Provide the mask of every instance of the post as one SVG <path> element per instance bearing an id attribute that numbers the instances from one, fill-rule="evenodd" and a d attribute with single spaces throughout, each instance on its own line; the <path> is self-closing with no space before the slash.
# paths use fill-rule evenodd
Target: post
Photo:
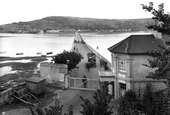
<path id="1" fill-rule="evenodd" d="M 68 78 L 69 80 L 69 75 L 66 75 L 65 78 L 65 89 L 68 89 L 69 88 L 69 84 L 68 86 L 69 83 L 69 81 Z"/>

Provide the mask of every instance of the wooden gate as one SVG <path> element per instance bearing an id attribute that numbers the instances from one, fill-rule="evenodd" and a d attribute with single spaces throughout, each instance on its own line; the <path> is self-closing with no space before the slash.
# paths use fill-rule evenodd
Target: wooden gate
<path id="1" fill-rule="evenodd" d="M 95 90 L 100 89 L 100 84 L 99 79 L 91 79 L 87 78 L 85 81 L 84 78 L 73 77 L 69 77 L 69 86 L 71 89 L 75 89 L 90 90 Z"/>

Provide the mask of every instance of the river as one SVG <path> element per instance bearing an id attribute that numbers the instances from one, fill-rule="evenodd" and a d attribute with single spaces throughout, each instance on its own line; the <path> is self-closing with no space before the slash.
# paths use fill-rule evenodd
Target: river
<path id="1" fill-rule="evenodd" d="M 52 55 L 63 52 L 63 50 L 69 51 L 71 49 L 74 38 L 74 34 L 0 34 L 0 56 L 20 57 L 25 56 L 36 56 L 41 55 L 36 53 L 38 53 L 45 54 L 49 52 L 52 52 Z M 144 32 L 136 32 L 132 33 L 121 33 L 107 34 L 87 33 L 80 33 L 80 34 L 87 44 L 88 44 L 93 48 L 107 59 L 110 61 L 111 61 L 111 54 L 108 50 L 108 48 L 122 40 L 129 36 L 133 34 L 147 34 Z M 17 53 L 23 55 L 16 55 Z"/>

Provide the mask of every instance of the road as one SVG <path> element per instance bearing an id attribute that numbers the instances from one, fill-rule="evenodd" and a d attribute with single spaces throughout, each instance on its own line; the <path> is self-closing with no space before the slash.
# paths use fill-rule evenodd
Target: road
<path id="1" fill-rule="evenodd" d="M 83 98 L 91 100 L 93 102 L 94 98 L 93 100 L 94 91 L 90 91 L 74 89 L 69 89 L 64 91 L 62 90 L 58 90 L 55 92 L 56 94 L 59 93 L 60 95 L 60 99 L 59 99 L 62 105 L 64 105 L 63 110 L 63 111 L 67 111 L 69 106 L 69 105 L 73 105 L 73 109 L 74 115 L 78 115 L 80 114 L 79 111 L 83 108 L 81 107 L 82 101 L 80 98 L 81 95 Z M 84 57 L 78 65 L 78 68 L 75 69 L 69 72 L 70 76 L 73 77 L 78 77 L 82 78 L 85 74 L 89 79 L 97 79 L 99 80 L 98 70 L 104 70 L 103 66 L 101 69 L 99 62 L 100 62 L 100 60 L 98 56 L 96 58 L 96 64 L 97 64 L 96 68 L 92 68 L 89 72 L 86 68 L 85 70 L 85 64 L 87 61 L 87 53 L 91 52 L 90 48 L 87 47 L 86 44 L 79 43 L 75 43 L 74 45 L 73 43 L 73 48 L 74 46 L 76 51 L 78 48 L 78 52 Z M 55 98 L 57 97 L 52 97 Z"/>

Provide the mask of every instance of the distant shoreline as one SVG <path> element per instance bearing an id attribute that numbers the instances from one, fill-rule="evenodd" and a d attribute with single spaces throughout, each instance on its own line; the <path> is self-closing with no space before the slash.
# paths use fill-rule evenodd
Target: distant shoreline
<path id="1" fill-rule="evenodd" d="M 42 56 L 31 56 L 17 57 L 12 57 L 4 56 L 0 56 L 0 63 L 1 61 L 12 60 L 17 60 L 30 59 L 42 58 L 46 58 L 51 57 L 53 56 L 40 57 Z"/>
<path id="2" fill-rule="evenodd" d="M 142 32 L 140 33 L 144 32 L 148 33 L 151 31 L 116 31 L 112 32 L 106 31 L 79 31 L 79 33 L 90 33 L 103 34 L 117 34 L 121 33 L 119 34 L 124 33 L 133 33 Z M 48 34 L 56 34 L 60 35 L 67 34 L 75 34 L 75 32 L 63 32 L 49 33 L 51 32 L 43 33 L 18 33 L 20 32 L 16 33 L 12 33 L 8 32 L 10 33 L 3 32 L 5 33 L 1 32 L 0 34 L 45 34 L 43 35 Z M 1 36 L 0 35 L 0 39 L 1 37 L 5 37 L 3 36 Z M 11 37 L 9 36 L 5 36 L 6 37 Z"/>

